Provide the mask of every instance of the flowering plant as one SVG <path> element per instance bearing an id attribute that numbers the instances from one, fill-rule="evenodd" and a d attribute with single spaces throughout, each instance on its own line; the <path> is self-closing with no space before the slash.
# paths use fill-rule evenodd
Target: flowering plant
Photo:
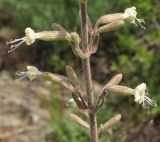
<path id="1" fill-rule="evenodd" d="M 121 114 L 116 115 L 106 122 L 98 127 L 97 124 L 97 113 L 101 108 L 104 103 L 104 98 L 108 93 L 112 92 L 123 95 L 130 96 L 135 96 L 135 102 L 144 105 L 149 104 L 156 107 L 156 102 L 151 99 L 147 97 L 146 88 L 147 88 L 145 83 L 138 85 L 135 89 L 125 86 L 118 85 L 122 79 L 122 74 L 117 74 L 104 86 L 102 90 L 99 94 L 95 94 L 93 91 L 92 79 L 90 63 L 90 58 L 92 54 L 96 53 L 98 47 L 99 41 L 99 37 L 102 33 L 111 31 L 115 30 L 124 26 L 126 22 L 137 25 L 139 24 L 143 29 L 145 27 L 141 24 L 145 21 L 142 19 L 138 19 L 136 9 L 135 7 L 128 8 L 122 13 L 108 14 L 100 17 L 97 21 L 93 27 L 91 23 L 88 15 L 87 14 L 87 0 L 79 0 L 80 7 L 81 25 L 81 38 L 75 31 L 70 33 L 58 24 L 53 24 L 54 30 L 52 31 L 48 31 L 36 32 L 29 27 L 25 29 L 25 36 L 22 38 L 13 40 L 6 43 L 11 45 L 9 52 L 11 52 L 17 48 L 22 44 L 25 43 L 29 45 L 33 44 L 36 40 L 50 41 L 59 40 L 65 40 L 69 42 L 74 54 L 82 60 L 83 67 L 83 71 L 85 79 L 86 92 L 82 87 L 80 80 L 71 66 L 67 66 L 66 69 L 67 76 L 64 76 L 48 72 L 44 72 L 40 71 L 35 67 L 31 66 L 27 66 L 27 72 L 17 72 L 17 75 L 21 75 L 21 78 L 28 77 L 31 81 L 36 78 L 40 78 L 57 83 L 61 85 L 67 89 L 72 93 L 72 99 L 69 101 L 75 103 L 79 111 L 87 114 L 90 123 L 88 123 L 75 114 L 69 114 L 70 118 L 77 123 L 83 126 L 90 131 L 90 142 L 99 142 L 100 134 L 106 129 L 107 129 L 121 120 Z M 88 94 L 85 97 L 84 94 Z M 80 46 L 82 43 L 82 47 Z"/>

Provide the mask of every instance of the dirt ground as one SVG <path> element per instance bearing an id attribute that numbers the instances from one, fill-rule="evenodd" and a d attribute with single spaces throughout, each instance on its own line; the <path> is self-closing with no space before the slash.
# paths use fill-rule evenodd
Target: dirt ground
<path id="1" fill-rule="evenodd" d="M 44 108 L 42 106 L 41 101 L 42 97 L 47 97 L 50 93 L 46 90 L 47 86 L 41 83 L 37 82 L 21 81 L 13 80 L 10 76 L 8 72 L 3 71 L 0 75 L 0 142 L 34 142 L 44 142 L 48 133 L 48 126 L 50 118 L 49 115 L 48 111 Z"/>

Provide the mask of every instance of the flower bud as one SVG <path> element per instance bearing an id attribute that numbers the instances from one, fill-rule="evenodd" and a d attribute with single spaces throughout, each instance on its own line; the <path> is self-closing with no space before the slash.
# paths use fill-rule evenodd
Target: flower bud
<path id="1" fill-rule="evenodd" d="M 99 130 L 99 134 L 101 134 L 104 130 L 109 128 L 113 126 L 114 124 L 118 123 L 121 119 L 121 114 L 118 114 L 116 115 L 102 125 L 100 126 Z"/>
<path id="2" fill-rule="evenodd" d="M 111 79 L 103 88 L 100 94 L 101 95 L 105 95 L 106 94 L 108 90 L 107 91 L 108 86 L 116 85 L 120 83 L 122 79 L 122 74 L 118 74 L 116 75 L 112 78 Z"/>
<path id="3" fill-rule="evenodd" d="M 113 75 L 113 79 L 112 77 L 111 80 L 106 84 L 109 85 L 116 85 L 120 83 L 122 79 L 122 74 L 118 74 L 114 76 Z"/>
<path id="4" fill-rule="evenodd" d="M 79 36 L 76 32 L 72 32 L 70 35 L 70 39 L 71 37 L 70 41 L 72 45 L 73 43 L 73 46 L 75 46 L 79 45 L 80 41 L 80 37 Z"/>
<path id="5" fill-rule="evenodd" d="M 70 35 L 70 37 L 69 41 L 71 45 L 73 51 L 75 55 L 79 56 L 80 58 L 84 59 L 89 57 L 91 53 L 89 51 L 87 52 L 83 52 L 79 46 L 80 42 L 80 38 L 78 34 L 76 32 L 72 32 Z"/>
<path id="6" fill-rule="evenodd" d="M 100 24 L 105 24 L 110 23 L 114 21 L 123 20 L 124 16 L 124 13 L 114 13 L 116 14 L 111 14 L 105 15 L 99 18 L 100 19 L 96 22 Z"/>
<path id="7" fill-rule="evenodd" d="M 120 28 L 124 25 L 124 21 L 120 20 L 116 21 L 115 21 L 103 26 L 99 27 L 97 31 L 98 35 L 100 33 L 106 32 L 109 32 Z"/>
<path id="8" fill-rule="evenodd" d="M 75 72 L 72 67 L 68 65 L 67 67 L 66 65 L 66 72 L 68 77 L 73 81 L 75 85 L 79 85 L 80 83 L 80 82 Z"/>
<path id="9" fill-rule="evenodd" d="M 89 124 L 85 121 L 80 118 L 80 117 L 76 115 L 71 113 L 72 114 L 69 114 L 70 119 L 74 121 L 84 127 L 88 129 L 89 131 L 90 127 Z"/>
<path id="10" fill-rule="evenodd" d="M 124 86 L 116 85 L 109 85 L 108 87 L 107 85 L 107 90 L 110 92 L 119 94 L 128 96 L 133 95 L 134 95 L 134 89 Z"/>

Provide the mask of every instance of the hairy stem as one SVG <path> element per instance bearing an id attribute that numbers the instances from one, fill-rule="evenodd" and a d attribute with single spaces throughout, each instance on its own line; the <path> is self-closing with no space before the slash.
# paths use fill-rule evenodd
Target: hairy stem
<path id="1" fill-rule="evenodd" d="M 87 58 L 82 60 L 84 75 L 85 75 L 86 87 L 87 92 L 88 104 L 90 111 L 89 115 L 90 121 L 90 142 L 98 142 L 97 124 L 96 113 L 93 111 L 94 107 L 94 99 L 92 85 L 92 79 L 90 65 L 90 57 Z M 88 51 L 88 32 L 87 9 L 87 2 L 85 3 L 80 3 L 80 8 L 81 20 L 81 24 L 82 40 L 82 49 L 84 53 Z"/>

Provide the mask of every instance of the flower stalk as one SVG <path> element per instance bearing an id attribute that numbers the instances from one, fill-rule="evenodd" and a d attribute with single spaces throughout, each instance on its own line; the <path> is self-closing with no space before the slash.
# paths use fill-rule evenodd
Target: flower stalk
<path id="1" fill-rule="evenodd" d="M 82 60 L 84 74 L 85 76 L 86 86 L 87 94 L 88 106 L 90 110 L 89 116 L 90 122 L 90 142 L 99 142 L 97 126 L 97 121 L 96 114 L 93 110 L 94 101 L 92 81 L 91 73 L 90 62 L 90 57 L 87 58 Z M 80 1 L 80 7 L 81 23 L 82 40 L 82 46 L 83 52 L 87 52 L 89 50 L 88 47 L 88 30 L 87 9 L 87 2 L 86 2 L 81 3 Z"/>

